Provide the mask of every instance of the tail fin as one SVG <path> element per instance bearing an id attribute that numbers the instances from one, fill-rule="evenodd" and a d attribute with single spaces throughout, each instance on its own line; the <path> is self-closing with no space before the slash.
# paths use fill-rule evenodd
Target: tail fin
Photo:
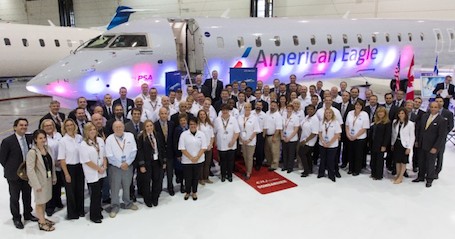
<path id="1" fill-rule="evenodd" d="M 117 10 L 115 15 L 107 27 L 107 30 L 109 30 L 128 21 L 131 14 L 135 12 L 132 8 L 125 6 L 118 6 Z"/>

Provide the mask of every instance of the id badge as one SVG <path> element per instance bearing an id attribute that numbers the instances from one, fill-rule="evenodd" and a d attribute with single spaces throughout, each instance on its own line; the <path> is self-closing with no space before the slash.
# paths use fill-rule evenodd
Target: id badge
<path id="1" fill-rule="evenodd" d="M 325 142 L 329 142 L 329 140 L 328 136 L 324 136 L 324 140 Z"/>
<path id="2" fill-rule="evenodd" d="M 284 136 L 286 137 L 287 136 L 287 132 L 285 130 L 284 132 Z"/>
<path id="3" fill-rule="evenodd" d="M 123 162 L 127 161 L 126 160 L 126 156 L 125 155 L 121 156 L 122 163 Z"/>
<path id="4" fill-rule="evenodd" d="M 227 135 L 229 133 L 226 131 L 224 131 L 224 134 Z"/>
<path id="5" fill-rule="evenodd" d="M 355 131 L 356 130 L 352 129 L 351 128 L 350 133 L 352 136 L 355 135 Z"/>
<path id="6" fill-rule="evenodd" d="M 47 171 L 47 178 L 51 178 L 52 176 L 51 171 Z"/>

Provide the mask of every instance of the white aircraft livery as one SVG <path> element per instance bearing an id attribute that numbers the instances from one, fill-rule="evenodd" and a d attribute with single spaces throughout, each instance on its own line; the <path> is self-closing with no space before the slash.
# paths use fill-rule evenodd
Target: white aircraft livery
<path id="1" fill-rule="evenodd" d="M 117 94 L 120 87 L 124 85 L 129 91 L 128 95 L 136 95 L 140 93 L 140 85 L 145 82 L 164 93 L 166 72 L 181 71 L 187 73 L 218 71 L 225 84 L 229 82 L 229 69 L 236 67 L 256 67 L 258 71 L 258 79 L 267 84 L 272 84 L 273 79 L 287 80 L 290 74 L 296 74 L 299 82 L 314 80 L 364 76 L 376 78 L 392 79 L 399 59 L 401 66 L 400 76 L 405 79 L 413 56 L 415 57 L 414 76 L 419 77 L 419 69 L 433 69 L 437 56 L 440 68 L 453 69 L 453 60 L 455 56 L 455 21 L 409 20 L 370 19 L 349 20 L 345 19 L 321 20 L 288 19 L 274 18 L 266 19 L 248 18 L 244 19 L 204 18 L 178 19 L 174 18 L 154 18 L 126 23 L 119 26 L 90 41 L 82 48 L 43 71 L 28 83 L 27 90 L 60 98 L 73 99 L 83 95 L 90 100 L 99 100 L 107 93 Z"/>

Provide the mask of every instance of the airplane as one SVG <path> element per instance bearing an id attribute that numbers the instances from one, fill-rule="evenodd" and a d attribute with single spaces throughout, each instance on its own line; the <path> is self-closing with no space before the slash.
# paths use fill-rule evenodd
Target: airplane
<path id="1" fill-rule="evenodd" d="M 101 100 L 106 93 L 117 95 L 120 87 L 126 87 L 130 95 L 139 95 L 142 83 L 148 83 L 150 87 L 156 87 L 160 93 L 165 92 L 165 76 L 166 72 L 181 71 L 183 75 L 191 73 L 204 73 L 208 76 L 212 70 L 217 70 L 226 85 L 229 81 L 229 69 L 237 67 L 255 67 L 258 71 L 258 79 L 271 86 L 274 78 L 287 80 L 290 74 L 296 74 L 299 82 L 327 79 L 355 77 L 368 77 L 392 80 L 399 59 L 401 63 L 400 78 L 406 78 L 411 60 L 415 56 L 414 75 L 417 79 L 422 71 L 433 69 L 436 57 L 439 57 L 439 69 L 454 69 L 452 61 L 455 56 L 455 21 L 373 19 L 353 19 L 311 20 L 287 18 L 253 18 L 237 19 L 215 18 L 152 18 L 127 23 L 115 28 L 92 40 L 73 54 L 57 62 L 33 78 L 26 86 L 29 91 L 52 96 L 58 99 L 74 99 L 82 95 L 89 100 Z"/>
<path id="2" fill-rule="evenodd" d="M 99 35 L 108 28 L 111 29 L 118 25 L 128 21 L 129 15 L 134 12 L 130 10 L 131 8 L 124 6 L 118 6 L 116 13 L 109 25 L 101 28 L 90 29 L 67 27 L 58 27 L 52 24 L 48 26 L 6 23 L 4 22 L 0 23 L 0 31 L 3 35 L 0 39 L 0 61 L 3 65 L 0 69 L 0 78 L 4 79 L 33 77 L 46 68 L 74 51 L 81 45 L 87 41 Z"/>

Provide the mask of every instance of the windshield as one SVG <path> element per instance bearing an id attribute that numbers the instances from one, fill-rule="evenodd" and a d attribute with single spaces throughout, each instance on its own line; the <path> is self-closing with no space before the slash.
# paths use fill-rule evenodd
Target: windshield
<path id="1" fill-rule="evenodd" d="M 147 40 L 145 35 L 119 35 L 110 46 L 110 48 L 122 48 L 141 47 L 147 47 Z"/>
<path id="2" fill-rule="evenodd" d="M 89 41 L 89 42 L 85 48 L 102 48 L 106 47 L 111 39 L 114 38 L 114 35 L 101 35 L 97 37 Z"/>

